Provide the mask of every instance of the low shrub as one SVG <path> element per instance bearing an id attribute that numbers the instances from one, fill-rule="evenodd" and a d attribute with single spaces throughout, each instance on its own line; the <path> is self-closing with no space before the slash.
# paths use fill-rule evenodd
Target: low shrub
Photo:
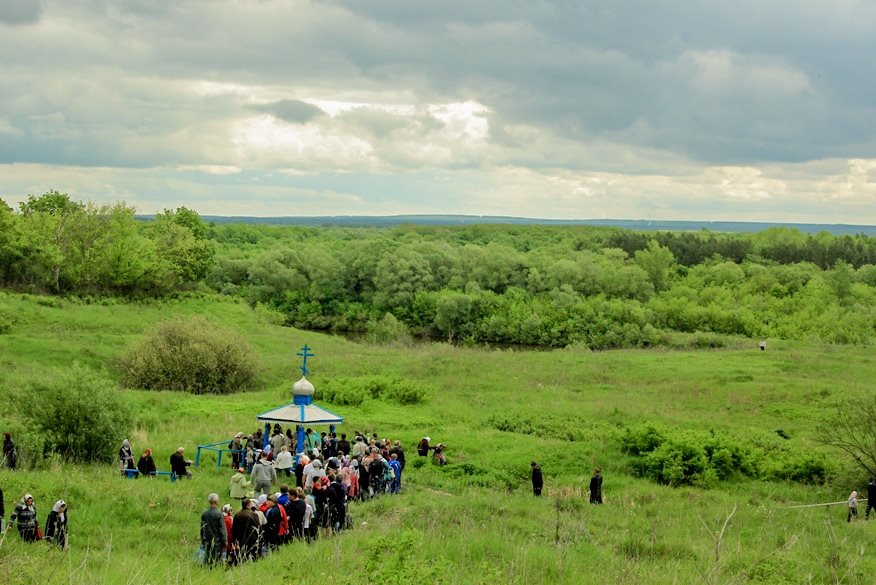
<path id="1" fill-rule="evenodd" d="M 394 377 L 382 376 L 362 376 L 360 377 L 334 378 L 320 383 L 318 392 L 321 398 L 329 402 L 340 405 L 359 405 L 367 399 L 383 400 L 404 405 L 418 404 L 426 400 L 429 394 L 428 390 L 418 383 L 408 380 Z"/>
<path id="2" fill-rule="evenodd" d="M 128 386 L 140 389 L 185 391 L 197 394 L 227 394 L 246 389 L 254 384 L 258 370 L 255 352 L 243 338 L 234 332 L 217 327 L 202 317 L 192 317 L 187 319 L 174 319 L 160 323 L 149 332 L 141 343 L 130 348 L 119 360 L 123 383 Z"/>
<path id="3" fill-rule="evenodd" d="M 115 384 L 106 376 L 75 363 L 72 369 L 28 382 L 18 400 L 19 408 L 17 412 L 30 431 L 43 438 L 43 454 L 56 453 L 68 461 L 81 462 L 110 462 L 116 459 L 121 442 L 129 435 L 133 425 L 133 417 L 130 409 L 119 393 Z M 27 457 L 27 450 L 19 440 L 20 449 Z"/>
<path id="4" fill-rule="evenodd" d="M 366 325 L 366 338 L 369 343 L 376 344 L 388 344 L 411 345 L 412 339 L 409 328 L 405 323 L 400 321 L 391 313 L 387 313 L 379 320 L 373 319 L 369 320 Z"/>
<path id="5" fill-rule="evenodd" d="M 5 334 L 9 332 L 12 328 L 14 321 L 12 316 L 1 310 L 0 311 L 0 334 Z"/>
<path id="6" fill-rule="evenodd" d="M 708 488 L 735 475 L 757 478 L 787 480 L 809 483 L 824 483 L 832 474 L 826 456 L 817 452 L 798 452 L 776 437 L 755 435 L 742 438 L 714 432 L 662 429 L 649 424 L 625 429 L 619 440 L 622 451 L 637 457 L 632 464 L 638 474 L 670 486 L 691 485 Z"/>

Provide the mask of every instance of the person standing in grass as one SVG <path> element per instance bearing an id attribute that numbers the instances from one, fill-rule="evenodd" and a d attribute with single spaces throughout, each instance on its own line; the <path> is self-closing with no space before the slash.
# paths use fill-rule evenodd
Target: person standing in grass
<path id="1" fill-rule="evenodd" d="M 232 524 L 232 533 L 233 541 L 239 552 L 239 561 L 256 560 L 259 550 L 259 542 L 261 527 L 259 518 L 251 508 L 251 501 L 247 498 L 242 499 L 242 509 L 234 516 Z"/>
<path id="2" fill-rule="evenodd" d="M 229 564 L 237 564 L 237 559 L 236 550 L 234 543 L 232 531 L 233 525 L 233 510 L 231 505 L 227 504 L 222 506 L 223 518 L 227 536 L 225 551 Z"/>
<path id="3" fill-rule="evenodd" d="M 391 453 L 388 464 L 392 473 L 392 478 L 390 484 L 390 494 L 399 494 L 401 491 L 401 486 L 402 470 L 400 462 L 399 463 L 397 453 Z"/>
<path id="4" fill-rule="evenodd" d="M 11 470 L 15 470 L 17 463 L 17 452 L 15 444 L 11 438 L 11 434 L 8 432 L 4 432 L 3 451 L 4 465 Z"/>
<path id="5" fill-rule="evenodd" d="M 539 465 L 536 461 L 531 461 L 531 477 L 533 489 L 534 496 L 540 496 L 542 491 L 543 485 L 543 479 L 541 467 Z"/>
<path id="6" fill-rule="evenodd" d="M 17 529 L 22 539 L 26 542 L 33 542 L 38 540 L 38 529 L 39 531 L 36 508 L 32 494 L 25 494 L 22 498 L 16 505 L 10 518 L 10 524 L 15 520 Z"/>
<path id="7" fill-rule="evenodd" d="M 202 513 L 201 520 L 201 528 L 200 533 L 201 543 L 206 553 L 205 562 L 207 566 L 211 568 L 219 561 L 226 548 L 227 542 L 227 534 L 223 514 L 219 508 L 219 496 L 215 493 L 211 493 L 208 497 L 209 508 Z"/>
<path id="8" fill-rule="evenodd" d="M 865 519 L 869 521 L 869 517 L 871 509 L 876 510 L 876 478 L 871 477 L 869 482 L 867 486 L 867 503 L 865 515 Z"/>
<path id="9" fill-rule="evenodd" d="M 304 520 L 306 509 L 306 505 L 303 499 L 304 496 L 302 488 L 294 488 L 289 493 L 289 502 L 287 506 L 287 513 L 290 532 L 292 539 L 302 539 L 304 535 Z"/>
<path id="10" fill-rule="evenodd" d="M 152 450 L 147 448 L 139 459 L 137 465 L 140 475 L 148 477 L 154 477 L 157 471 L 156 465 L 152 456 Z"/>
<path id="11" fill-rule="evenodd" d="M 241 465 L 242 453 L 244 448 L 243 441 L 243 433 L 239 432 L 231 441 L 228 446 L 228 448 L 231 452 L 231 468 L 237 470 Z"/>
<path id="12" fill-rule="evenodd" d="M 852 516 L 857 522 L 858 516 L 858 504 L 857 491 L 852 491 L 848 500 L 848 511 L 847 522 L 851 522 Z"/>
<path id="13" fill-rule="evenodd" d="M 236 472 L 232 477 L 229 484 L 229 491 L 231 499 L 242 500 L 248 497 L 252 485 L 246 476 L 244 468 L 239 467 Z"/>
<path id="14" fill-rule="evenodd" d="M 276 477 L 276 473 L 274 468 L 269 461 L 266 454 L 262 453 L 259 461 L 255 464 L 251 473 L 251 478 L 253 482 L 255 490 L 260 494 L 266 494 L 270 492 L 273 481 Z"/>
<path id="15" fill-rule="evenodd" d="M 47 542 L 53 542 L 61 549 L 66 551 L 67 545 L 67 504 L 62 499 L 56 502 L 48 516 L 46 523 L 45 538 Z"/>
<path id="16" fill-rule="evenodd" d="M 125 475 L 127 470 L 135 470 L 133 452 L 128 439 L 124 439 L 119 452 L 119 462 L 122 475 Z"/>
<path id="17" fill-rule="evenodd" d="M 425 437 L 421 439 L 417 446 L 417 452 L 420 457 L 424 457 L 428 456 L 429 450 L 434 449 L 430 445 L 431 437 Z"/>
<path id="18" fill-rule="evenodd" d="M 294 466 L 294 459 L 292 455 L 288 450 L 288 449 L 284 444 L 280 449 L 276 456 L 274 463 L 278 474 L 284 474 L 288 477 L 291 477 Z"/>
<path id="19" fill-rule="evenodd" d="M 273 494 L 267 497 L 266 504 L 267 506 L 264 512 L 266 520 L 267 521 L 264 527 L 265 542 L 270 550 L 276 550 L 280 542 L 280 534 L 282 518 L 281 513 L 277 504 L 276 498 Z"/>
<path id="20" fill-rule="evenodd" d="M 591 504 L 603 504 L 602 495 L 602 487 L 603 479 L 599 468 L 596 468 L 590 481 L 589 488 L 590 493 L 589 500 Z"/>

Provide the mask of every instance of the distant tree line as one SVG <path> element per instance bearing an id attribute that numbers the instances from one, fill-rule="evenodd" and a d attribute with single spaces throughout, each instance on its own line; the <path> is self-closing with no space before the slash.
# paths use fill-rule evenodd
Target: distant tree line
<path id="1" fill-rule="evenodd" d="M 207 280 L 214 289 L 280 310 L 297 327 L 380 333 L 379 337 L 421 335 L 471 343 L 508 343 L 558 347 L 574 344 L 600 349 L 674 344 L 683 336 L 695 345 L 721 345 L 723 335 L 817 338 L 836 343 L 869 343 L 876 333 L 876 239 L 865 236 L 807 235 L 793 229 L 773 228 L 757 234 L 689 233 L 642 233 L 612 228 L 521 226 L 358 228 L 317 228 L 226 225 L 212 229 L 218 247 L 217 264 Z"/>
<path id="2" fill-rule="evenodd" d="M 870 343 L 876 336 L 876 237 L 811 235 L 780 226 L 755 234 L 700 232 L 638 232 L 610 227 L 509 225 L 366 227 L 307 227 L 234 224 L 209 225 L 190 209 L 165 210 L 150 221 L 140 221 L 126 204 L 99 205 L 75 201 L 56 191 L 26 200 L 15 211 L 0 200 L 0 286 L 14 290 L 71 295 L 161 296 L 202 285 L 284 316 L 286 324 L 304 328 L 360 332 L 375 340 L 404 340 L 416 335 L 465 343 L 505 343 L 557 347 L 577 345 L 600 349 L 685 344 L 712 346 L 728 342 L 723 336 L 816 338 L 835 343 Z"/>
<path id="3" fill-rule="evenodd" d="M 99 205 L 74 201 L 66 194 L 52 191 L 40 196 L 31 196 L 15 211 L 0 199 L 0 286 L 22 291 L 61 294 L 104 294 L 128 296 L 160 296 L 195 284 L 203 280 L 213 267 L 215 247 L 208 237 L 208 227 L 195 212 L 182 207 L 174 211 L 166 210 L 149 223 L 136 221 L 133 208 L 122 203 Z"/>

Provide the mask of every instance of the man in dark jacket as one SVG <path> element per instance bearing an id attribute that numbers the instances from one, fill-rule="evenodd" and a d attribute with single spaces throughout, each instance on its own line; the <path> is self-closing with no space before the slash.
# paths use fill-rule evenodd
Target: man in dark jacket
<path id="1" fill-rule="evenodd" d="M 600 473 L 600 469 L 596 468 L 593 477 L 591 478 L 589 487 L 590 491 L 590 496 L 589 500 L 591 504 L 602 504 L 602 485 L 603 479 Z"/>
<path id="2" fill-rule="evenodd" d="M 876 510 L 876 478 L 871 477 L 869 482 L 867 486 L 867 504 L 866 508 L 865 519 L 868 520 L 870 514 L 871 508 Z M 1 502 L 0 506 L 2 506 Z M 1 511 L 0 515 L 2 515 Z"/>
<path id="3" fill-rule="evenodd" d="M 290 491 L 289 496 L 289 501 L 287 507 L 287 513 L 290 532 L 293 539 L 300 539 L 304 537 L 303 528 L 304 517 L 306 512 L 306 504 L 300 496 L 303 496 L 303 491 L 299 494 L 300 487 Z"/>
<path id="4" fill-rule="evenodd" d="M 171 471 L 176 477 L 181 479 L 187 477 L 191 477 L 191 474 L 187 471 L 187 467 L 192 464 L 192 462 L 184 459 L 184 447 L 179 447 L 175 453 L 171 455 L 170 460 Z"/>
<path id="5" fill-rule="evenodd" d="M 247 498 L 242 499 L 242 509 L 233 517 L 232 532 L 232 537 L 239 550 L 239 557 L 242 561 L 249 560 L 254 560 L 258 557 L 261 526 L 257 514 L 251 510 L 251 501 Z"/>
<path id="6" fill-rule="evenodd" d="M 220 562 L 222 554 L 226 549 L 227 543 L 227 533 L 223 514 L 219 508 L 219 496 L 215 493 L 211 493 L 208 497 L 209 508 L 202 513 L 200 536 L 202 545 L 206 551 L 205 564 L 211 568 L 218 562 Z"/>
<path id="7" fill-rule="evenodd" d="M 333 532 L 343 529 L 346 517 L 346 509 L 345 505 L 346 497 L 343 486 L 340 482 L 340 478 L 337 475 L 327 489 L 327 499 L 329 508 L 330 520 Z"/>
<path id="8" fill-rule="evenodd" d="M 276 495 L 271 494 L 267 499 L 268 508 L 265 512 L 265 517 L 267 521 L 264 528 L 265 543 L 272 549 L 277 549 L 280 543 L 280 538 L 279 534 L 282 517 L 281 513 L 278 508 Z"/>
<path id="9" fill-rule="evenodd" d="M 346 439 L 347 435 L 342 432 L 340 441 L 338 443 L 338 451 L 346 456 L 349 456 L 351 449 L 351 443 Z"/>
<path id="10" fill-rule="evenodd" d="M 543 485 L 543 479 L 541 467 L 539 465 L 536 461 L 531 461 L 531 476 L 534 496 L 540 496 L 542 491 Z"/>
<path id="11" fill-rule="evenodd" d="M 390 457 L 394 452 L 397 456 L 397 459 L 400 465 L 402 471 L 404 471 L 405 465 L 406 463 L 405 454 L 400 441 L 394 441 L 394 445 L 389 451 Z"/>

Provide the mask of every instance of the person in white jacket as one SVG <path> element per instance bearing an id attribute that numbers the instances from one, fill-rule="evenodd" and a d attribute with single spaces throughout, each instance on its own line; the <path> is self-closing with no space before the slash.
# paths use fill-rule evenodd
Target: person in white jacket
<path id="1" fill-rule="evenodd" d="M 286 446 L 282 446 L 275 458 L 274 465 L 278 474 L 285 473 L 286 477 L 291 477 L 294 466 L 294 460 L 292 455 Z"/>

